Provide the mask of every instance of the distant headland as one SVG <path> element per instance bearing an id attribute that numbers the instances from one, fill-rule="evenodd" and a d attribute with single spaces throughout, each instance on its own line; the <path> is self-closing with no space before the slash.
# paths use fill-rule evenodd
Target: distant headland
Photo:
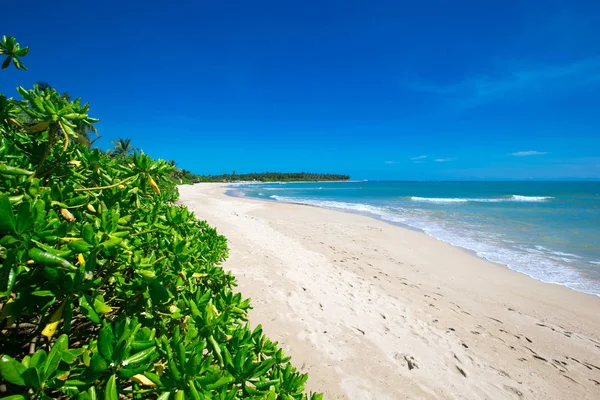
<path id="1" fill-rule="evenodd" d="M 197 175 L 185 170 L 179 170 L 182 176 L 174 176 L 174 178 L 182 178 L 184 181 L 192 183 L 211 182 L 292 182 L 319 181 L 346 181 L 350 179 L 350 175 L 336 174 L 309 173 L 303 172 L 294 172 L 290 173 L 274 172 L 251 173 L 243 174 L 236 174 L 235 171 L 230 174 L 212 175 Z"/>

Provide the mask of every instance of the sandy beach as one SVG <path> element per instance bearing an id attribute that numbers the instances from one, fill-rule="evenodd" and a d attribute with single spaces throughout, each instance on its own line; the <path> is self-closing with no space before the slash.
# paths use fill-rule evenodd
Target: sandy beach
<path id="1" fill-rule="evenodd" d="M 262 324 L 267 335 L 282 345 L 296 367 L 310 375 L 306 388 L 324 393 L 326 399 L 600 399 L 600 298 L 555 285 L 540 282 L 418 232 L 389 224 L 369 217 L 308 206 L 270 202 L 227 196 L 223 184 L 180 185 L 181 202 L 227 237 L 231 255 L 223 266 L 237 277 L 240 292 L 252 299 L 251 324 Z"/>

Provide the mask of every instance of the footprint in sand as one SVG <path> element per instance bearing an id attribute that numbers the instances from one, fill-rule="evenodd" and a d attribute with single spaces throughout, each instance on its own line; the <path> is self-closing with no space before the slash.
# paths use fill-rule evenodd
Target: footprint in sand
<path id="1" fill-rule="evenodd" d="M 393 358 L 409 370 L 418 369 L 419 367 L 417 362 L 414 358 L 414 357 L 407 354 L 399 353 L 395 353 Z"/>

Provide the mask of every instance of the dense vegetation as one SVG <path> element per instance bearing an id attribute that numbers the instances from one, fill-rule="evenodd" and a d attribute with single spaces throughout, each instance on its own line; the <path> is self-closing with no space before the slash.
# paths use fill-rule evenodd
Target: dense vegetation
<path id="1" fill-rule="evenodd" d="M 224 182 L 247 181 L 272 182 L 283 182 L 306 181 L 342 181 L 349 180 L 351 176 L 338 174 L 329 174 L 307 173 L 303 172 L 297 173 L 284 173 L 268 172 L 260 173 L 238 174 L 234 172 L 232 174 L 214 175 L 207 175 L 197 176 L 193 179 L 197 182 Z"/>
<path id="2" fill-rule="evenodd" d="M 7 399 L 35 399 L 66 398 L 115 400 L 121 398 L 150 399 L 307 399 L 303 391 L 306 375 L 298 374 L 280 348 L 264 336 L 260 327 L 251 330 L 246 319 L 250 301 L 233 292 L 235 278 L 217 265 L 227 256 L 226 240 L 204 222 L 199 221 L 184 207 L 173 205 L 178 192 L 170 176 L 174 170 L 172 163 L 154 160 L 141 152 L 120 151 L 111 155 L 87 148 L 89 144 L 78 137 L 98 121 L 88 116 L 89 105 L 60 95 L 53 88 L 36 86 L 31 90 L 19 89 L 21 101 L 0 96 L 0 338 L 0 395 Z M 25 69 L 20 59 L 29 51 L 20 48 L 14 39 L 3 37 L 0 50 L 18 69 Z"/>

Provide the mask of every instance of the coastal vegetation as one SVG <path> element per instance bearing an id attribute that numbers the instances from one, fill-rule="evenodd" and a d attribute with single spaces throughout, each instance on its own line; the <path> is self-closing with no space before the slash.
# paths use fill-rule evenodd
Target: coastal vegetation
<path id="1" fill-rule="evenodd" d="M 321 399 L 321 395 L 303 393 L 307 375 L 298 373 L 282 350 L 264 335 L 260 326 L 251 329 L 247 319 L 251 301 L 234 292 L 235 278 L 219 266 L 228 253 L 226 239 L 184 207 L 175 205 L 178 194 L 173 178 L 175 163 L 155 160 L 140 151 L 132 151 L 131 144 L 118 142 L 119 154 L 106 154 L 80 139 L 99 120 L 89 117 L 89 104 L 60 95 L 53 87 L 36 85 L 30 90 L 19 87 L 20 101 L 0 95 L 0 349 L 0 397 L 7 399 L 39 399 L 64 398 L 116 400 L 122 398 L 145 399 L 284 399 Z M 26 69 L 21 60 L 29 48 L 21 48 L 13 37 L 2 37 L 0 54 L 7 57 L 1 68 L 7 68 L 11 62 L 17 69 Z"/>
<path id="2" fill-rule="evenodd" d="M 305 173 L 306 172 L 292 173 L 284 173 L 270 172 L 258 173 L 236 174 L 235 171 L 231 174 L 215 175 L 204 175 L 196 176 L 195 179 L 198 182 L 226 182 L 247 181 L 270 182 L 318 181 L 345 181 L 350 179 L 349 175 L 335 174 Z"/>

